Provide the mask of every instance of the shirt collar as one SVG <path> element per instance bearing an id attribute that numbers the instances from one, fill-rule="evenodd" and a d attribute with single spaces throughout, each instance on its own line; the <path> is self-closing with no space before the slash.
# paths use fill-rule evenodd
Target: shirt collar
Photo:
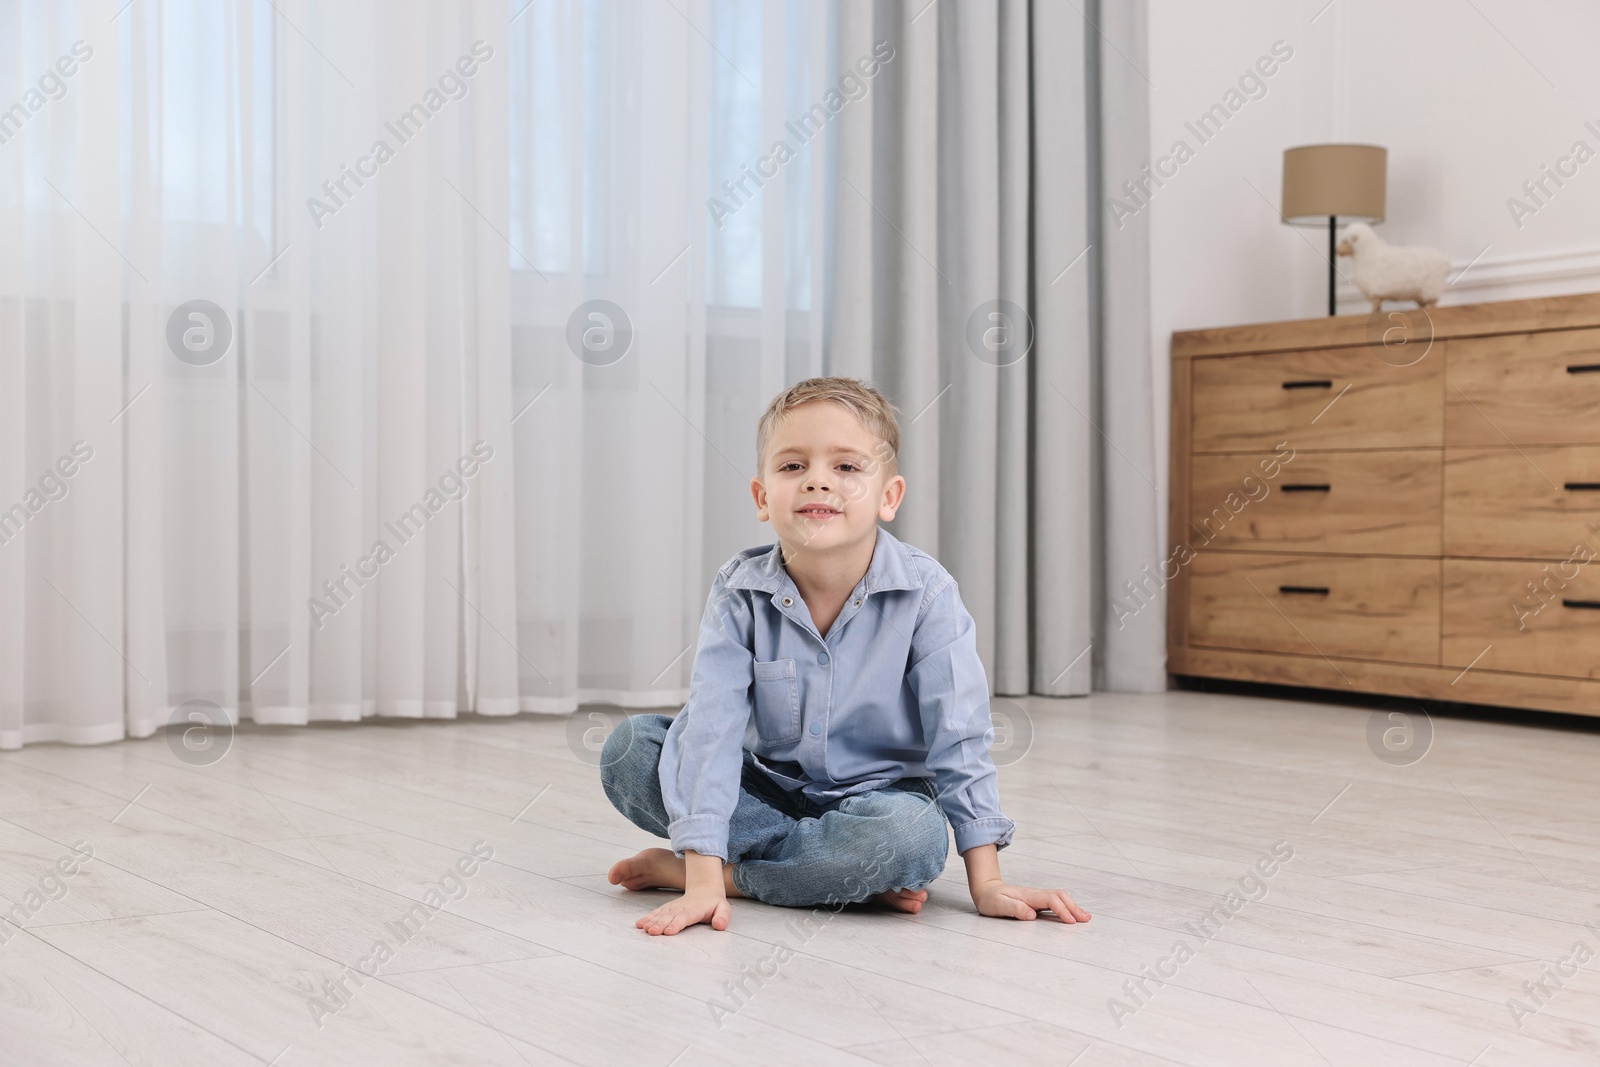
<path id="1" fill-rule="evenodd" d="M 864 578 L 866 594 L 892 589 L 914 589 L 923 587 L 922 579 L 910 562 L 908 547 L 879 525 L 871 562 Z M 752 589 L 775 593 L 789 576 L 781 564 L 781 543 L 775 542 L 762 549 L 756 549 L 735 567 L 726 583 L 728 587 Z"/>

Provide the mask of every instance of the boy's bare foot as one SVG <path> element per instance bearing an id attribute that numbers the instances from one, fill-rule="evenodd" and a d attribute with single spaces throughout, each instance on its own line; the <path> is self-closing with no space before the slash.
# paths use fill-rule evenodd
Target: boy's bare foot
<path id="1" fill-rule="evenodd" d="M 630 890 L 642 890 L 650 888 L 671 888 L 681 890 L 685 889 L 685 862 L 670 849 L 648 848 L 627 859 L 621 860 L 612 866 L 608 873 L 608 881 Z"/>
<path id="2" fill-rule="evenodd" d="M 667 888 L 682 891 L 686 889 L 686 862 L 670 849 L 648 848 L 627 859 L 618 861 L 608 871 L 608 881 L 634 891 L 655 888 Z M 731 879 L 731 865 L 723 863 L 724 896 L 741 897 Z"/>
<path id="3" fill-rule="evenodd" d="M 918 890 L 899 889 L 901 890 L 889 890 L 875 895 L 874 899 L 883 903 L 892 908 L 913 914 L 919 913 L 922 904 L 929 898 L 926 889 Z"/>

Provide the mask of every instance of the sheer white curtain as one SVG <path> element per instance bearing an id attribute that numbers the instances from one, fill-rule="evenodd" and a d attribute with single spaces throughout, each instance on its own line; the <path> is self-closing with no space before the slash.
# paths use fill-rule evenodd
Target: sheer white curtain
<path id="1" fill-rule="evenodd" d="M 522 707 L 567 712 L 575 697 L 633 708 L 684 702 L 700 615 L 714 570 L 737 550 L 773 540 L 772 530 L 756 520 L 748 484 L 755 471 L 755 425 L 767 400 L 797 378 L 823 373 L 824 242 L 829 218 L 831 117 L 805 142 L 785 125 L 827 94 L 834 81 L 832 5 L 801 0 L 670 0 L 566 6 L 542 0 L 513 26 L 513 102 L 530 116 L 512 135 L 513 359 Z"/>
<path id="2" fill-rule="evenodd" d="M 0 328 L 0 749 L 42 739 L 86 743 L 150 734 L 190 700 L 262 722 L 570 710 L 589 699 L 644 706 L 684 699 L 691 643 L 710 570 L 738 548 L 768 539 L 747 504 L 754 422 L 762 401 L 794 375 L 820 369 L 827 137 L 816 138 L 776 170 L 762 164 L 796 100 L 818 95 L 831 61 L 827 7 L 794 3 L 350 0 L 19 0 L 0 21 Z M 707 200 L 746 165 L 763 173 L 732 212 L 713 214 Z"/>

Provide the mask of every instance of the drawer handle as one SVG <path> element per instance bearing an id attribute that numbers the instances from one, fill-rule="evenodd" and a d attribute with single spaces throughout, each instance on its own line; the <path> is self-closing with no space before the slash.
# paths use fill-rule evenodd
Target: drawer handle
<path id="1" fill-rule="evenodd" d="M 1305 380 L 1303 381 L 1286 381 L 1282 383 L 1282 388 L 1286 390 L 1297 389 L 1322 388 L 1332 388 L 1332 380 Z M 1600 369 L 1598 365 L 1596 369 Z"/>
<path id="2" fill-rule="evenodd" d="M 1280 488 L 1285 492 L 1330 492 L 1332 487 L 1328 484 L 1285 484 Z M 1600 488 L 1600 484 L 1595 487 Z"/>
<path id="3" fill-rule="evenodd" d="M 1593 363 L 1589 364 L 1567 365 L 1567 371 L 1569 374 L 1590 373 L 1600 372 L 1600 363 Z"/>
<path id="4" fill-rule="evenodd" d="M 1280 585 L 1278 590 L 1282 594 L 1292 594 L 1329 595 L 1330 591 L 1329 587 L 1319 586 Z"/>
<path id="5" fill-rule="evenodd" d="M 1570 608 L 1600 610 L 1600 601 L 1589 600 L 1563 599 L 1562 603 L 1564 607 Z"/>
<path id="6" fill-rule="evenodd" d="M 1600 491 L 1600 482 L 1566 482 L 1563 487 L 1569 491 Z"/>

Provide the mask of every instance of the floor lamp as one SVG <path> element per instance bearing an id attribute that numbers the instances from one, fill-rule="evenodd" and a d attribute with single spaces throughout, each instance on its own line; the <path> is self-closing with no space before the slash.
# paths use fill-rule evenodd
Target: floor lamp
<path id="1" fill-rule="evenodd" d="M 1335 315 L 1336 233 L 1339 223 L 1381 223 L 1385 215 L 1386 147 L 1357 144 L 1313 144 L 1285 149 L 1283 158 L 1281 214 L 1284 222 L 1293 226 L 1328 226 L 1328 315 Z"/>

